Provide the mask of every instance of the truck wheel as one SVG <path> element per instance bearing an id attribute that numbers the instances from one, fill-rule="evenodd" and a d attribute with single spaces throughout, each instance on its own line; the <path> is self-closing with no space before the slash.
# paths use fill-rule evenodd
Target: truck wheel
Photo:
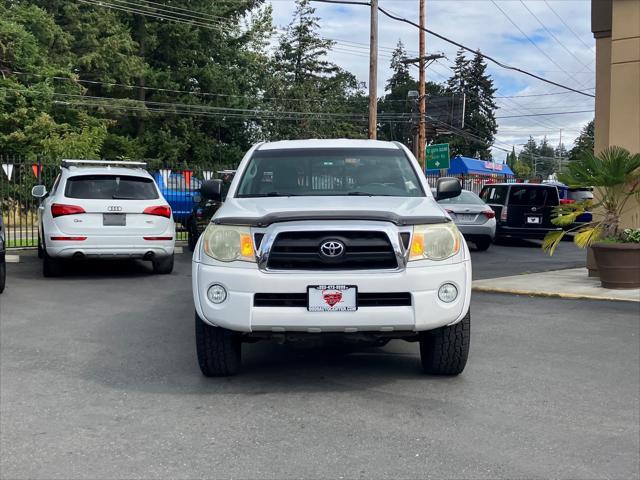
<path id="1" fill-rule="evenodd" d="M 470 341 L 470 310 L 465 317 L 455 325 L 442 327 L 431 331 L 422 332 L 420 338 L 420 349 L 422 366 L 425 373 L 436 375 L 458 375 L 464 370 L 468 357 Z"/>
<path id="2" fill-rule="evenodd" d="M 45 250 L 43 253 L 43 277 L 56 277 L 62 275 L 63 269 L 62 260 L 55 258 L 50 257 Z"/>
<path id="3" fill-rule="evenodd" d="M 190 222 L 189 221 L 188 234 L 188 246 L 189 250 L 193 252 L 195 249 L 196 244 L 198 240 L 195 226 Z"/>
<path id="4" fill-rule="evenodd" d="M 490 246 L 492 242 L 492 241 L 490 237 L 484 237 L 474 241 L 474 242 L 478 251 L 486 251 Z"/>
<path id="5" fill-rule="evenodd" d="M 219 376 L 229 376 L 237 374 L 240 368 L 241 362 L 241 342 L 239 336 L 232 331 L 223 328 L 210 326 L 199 318 L 197 312 L 195 315 L 195 326 L 197 357 L 200 368 L 203 375 L 208 377 Z"/>
<path id="6" fill-rule="evenodd" d="M 153 269 L 154 274 L 168 274 L 172 273 L 174 265 L 174 255 L 173 255 L 152 260 Z"/>

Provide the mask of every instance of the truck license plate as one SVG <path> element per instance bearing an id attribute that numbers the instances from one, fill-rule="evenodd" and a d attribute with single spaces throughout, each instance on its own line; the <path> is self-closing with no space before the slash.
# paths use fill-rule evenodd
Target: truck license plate
<path id="1" fill-rule="evenodd" d="M 527 217 L 527 223 L 532 224 L 540 224 L 541 222 L 541 217 L 536 217 L 538 216 L 530 217 Z"/>
<path id="2" fill-rule="evenodd" d="M 352 285 L 317 285 L 317 286 L 307 286 L 308 298 L 308 311 L 316 312 L 357 311 L 357 287 Z"/>

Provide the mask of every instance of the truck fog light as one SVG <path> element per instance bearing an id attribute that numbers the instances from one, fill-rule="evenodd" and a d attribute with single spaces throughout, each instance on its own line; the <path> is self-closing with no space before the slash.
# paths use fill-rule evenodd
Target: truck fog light
<path id="1" fill-rule="evenodd" d="M 208 299 L 213 303 L 218 304 L 222 303 L 227 299 L 227 294 L 226 289 L 222 286 L 218 284 L 213 284 L 215 285 L 210 286 L 207 292 Z"/>
<path id="2" fill-rule="evenodd" d="M 458 295 L 458 291 L 455 285 L 449 283 L 445 283 L 440 287 L 438 292 L 438 296 L 440 300 L 446 303 L 451 303 L 456 299 Z"/>

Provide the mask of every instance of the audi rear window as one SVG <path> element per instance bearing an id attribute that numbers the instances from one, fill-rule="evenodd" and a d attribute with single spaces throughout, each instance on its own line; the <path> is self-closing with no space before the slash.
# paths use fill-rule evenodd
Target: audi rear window
<path id="1" fill-rule="evenodd" d="M 159 198 L 159 196 L 153 180 L 141 177 L 116 175 L 85 175 L 70 177 L 67 181 L 65 189 L 65 196 L 69 198 L 88 199 L 107 199 L 130 200 L 150 200 Z"/>
<path id="2" fill-rule="evenodd" d="M 557 190 L 555 187 L 549 188 L 545 187 L 517 186 L 513 185 L 511 189 L 509 197 L 509 205 L 536 206 L 555 206 L 559 204 L 559 199 Z"/>

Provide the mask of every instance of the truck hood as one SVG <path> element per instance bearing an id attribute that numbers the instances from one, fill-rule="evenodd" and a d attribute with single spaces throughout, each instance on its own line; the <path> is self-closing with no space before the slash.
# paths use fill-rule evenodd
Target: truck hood
<path id="1" fill-rule="evenodd" d="M 442 223 L 450 221 L 449 217 L 432 197 L 334 196 L 293 196 L 289 197 L 231 198 L 227 200 L 213 218 L 213 222 L 219 224 L 247 225 L 258 227 L 265 227 L 273 223 L 288 221 L 313 220 L 365 220 L 388 221 L 397 225 L 412 225 L 428 223 Z"/>

